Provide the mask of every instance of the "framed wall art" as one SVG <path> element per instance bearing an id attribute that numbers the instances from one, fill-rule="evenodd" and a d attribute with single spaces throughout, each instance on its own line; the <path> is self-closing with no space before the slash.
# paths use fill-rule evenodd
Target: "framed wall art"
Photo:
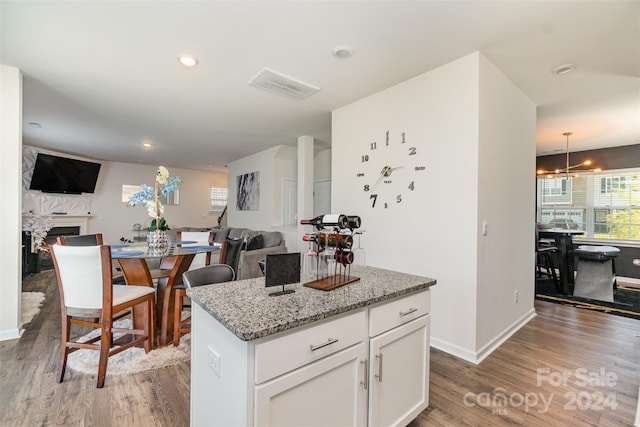
<path id="1" fill-rule="evenodd" d="M 236 206 L 237 210 L 259 210 L 260 206 L 260 172 L 258 171 L 237 176 L 237 193 Z"/>

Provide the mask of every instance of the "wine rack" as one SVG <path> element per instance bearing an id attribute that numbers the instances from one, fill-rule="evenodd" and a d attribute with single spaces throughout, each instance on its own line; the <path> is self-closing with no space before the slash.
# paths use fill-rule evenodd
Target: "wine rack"
<path id="1" fill-rule="evenodd" d="M 355 259 L 352 250 L 354 229 L 359 227 L 361 223 L 360 218 L 356 216 L 336 215 L 323 215 L 310 220 L 302 220 L 301 224 L 313 225 L 315 231 L 303 235 L 303 240 L 309 242 L 309 252 L 315 262 L 315 279 L 305 283 L 304 286 L 325 291 L 330 291 L 360 280 L 360 278 L 351 275 L 351 265 Z"/>

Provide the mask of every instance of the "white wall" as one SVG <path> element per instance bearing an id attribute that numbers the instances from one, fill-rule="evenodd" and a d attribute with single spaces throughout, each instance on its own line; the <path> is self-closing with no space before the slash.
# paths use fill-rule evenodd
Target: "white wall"
<path id="1" fill-rule="evenodd" d="M 314 159 L 314 181 L 330 180 L 332 175 L 331 174 L 331 157 L 332 149 L 322 149 L 315 154 Z"/>
<path id="2" fill-rule="evenodd" d="M 95 217 L 89 221 L 89 233 L 102 232 L 107 243 L 117 241 L 122 237 L 130 237 L 134 235 L 132 228 L 133 224 L 138 223 L 148 227 L 152 219 L 143 206 L 128 207 L 121 200 L 122 184 L 139 185 L 143 183 L 150 185 L 154 183 L 157 166 L 152 166 L 112 162 L 104 162 L 101 170 L 95 195 L 92 199 L 92 210 Z M 210 188 L 213 186 L 225 188 L 227 185 L 225 173 L 183 169 L 168 167 L 171 176 L 180 176 L 184 182 L 179 188 L 179 205 L 165 205 L 164 216 L 171 228 L 186 227 L 212 227 L 217 225 L 217 213 L 209 215 L 210 199 Z"/>
<path id="3" fill-rule="evenodd" d="M 85 159 L 102 164 L 94 193 L 86 193 L 79 196 L 68 196 L 52 194 L 44 195 L 37 191 L 33 191 L 23 187 L 24 211 L 34 208 L 38 213 L 44 213 L 35 201 L 43 197 L 50 201 L 47 206 L 52 206 L 50 199 L 63 198 L 77 199 L 83 202 L 74 204 L 87 206 L 92 215 L 88 221 L 87 233 L 102 233 L 105 242 L 114 243 L 122 237 L 130 239 L 136 235 L 132 230 L 133 224 L 138 223 L 147 227 L 153 219 L 148 216 L 145 208 L 141 206 L 129 207 L 122 200 L 122 184 L 137 185 L 144 184 L 153 185 L 158 166 L 101 161 L 93 159 Z M 180 176 L 184 182 L 179 188 L 179 205 L 165 205 L 165 217 L 171 228 L 188 226 L 193 227 L 211 227 L 217 225 L 217 212 L 210 214 L 210 187 L 214 186 L 223 188 L 227 186 L 226 173 L 172 168 L 168 167 L 171 176 Z M 40 152 L 63 156 L 73 157 L 66 154 L 25 146 L 23 158 L 35 159 L 35 153 Z M 26 185 L 30 180 L 32 161 L 23 161 L 25 178 L 22 182 Z M 69 214 L 82 214 L 87 212 L 69 212 Z"/>
<path id="4" fill-rule="evenodd" d="M 535 282 L 534 271 L 534 238 L 535 208 L 531 202 L 535 195 L 535 140 L 536 106 L 490 62 L 480 54 L 480 104 L 478 200 L 478 229 L 481 230 L 483 219 L 488 221 L 488 233 L 478 239 L 477 320 L 476 330 L 477 338 L 476 349 L 481 357 L 485 357 L 496 343 L 507 337 L 512 330 L 512 325 L 519 325 L 533 314 Z M 514 303 L 514 291 L 519 293 L 519 303 Z"/>
<path id="5" fill-rule="evenodd" d="M 228 164 L 229 187 L 228 218 L 228 226 L 233 227 L 244 227 L 256 230 L 276 230 L 282 232 L 290 252 L 298 251 L 306 248 L 296 227 L 282 227 L 282 182 L 284 178 L 298 180 L 297 166 L 298 148 L 280 145 L 270 149 L 251 155 Z M 237 188 L 237 175 L 260 171 L 260 208 L 255 211 L 240 211 L 236 210 Z M 314 154 L 314 180 L 331 179 L 331 149 L 321 149 Z"/>
<path id="6" fill-rule="evenodd" d="M 229 192 L 227 213 L 228 217 L 227 223 L 231 227 L 242 227 L 257 230 L 270 230 L 272 225 L 277 224 L 277 220 L 274 217 L 274 196 L 276 189 L 274 179 L 275 175 L 276 159 L 279 147 L 275 147 L 241 159 L 228 163 L 228 186 Z M 260 201 L 258 210 L 237 210 L 236 206 L 237 198 L 237 176 L 253 172 L 260 172 Z"/>
<path id="7" fill-rule="evenodd" d="M 533 168 L 525 167 L 535 161 L 534 129 L 529 125 L 535 122 L 535 108 L 518 91 L 506 89 L 495 99 L 492 86 L 509 86 L 501 75 L 476 53 L 334 111 L 332 125 L 332 211 L 361 215 L 365 232 L 361 242 L 366 252 L 367 264 L 436 278 L 438 283 L 432 290 L 432 333 L 434 345 L 468 360 L 477 361 L 483 356 L 478 350 L 494 340 L 516 319 L 533 309 L 533 299 L 522 298 L 516 308 L 504 308 L 490 320 L 486 320 L 493 297 L 503 293 L 515 286 L 527 287 L 522 283 L 514 284 L 512 280 L 524 273 L 532 287 L 532 267 L 503 277 L 500 269 L 489 272 L 507 252 L 513 266 L 529 265 L 532 255 L 529 238 L 513 247 L 513 230 L 500 227 L 498 211 L 505 210 L 522 219 L 511 223 L 533 223 L 532 210 L 533 189 L 529 183 L 517 189 L 521 182 L 532 179 Z M 416 158 L 407 158 L 403 168 L 393 172 L 391 182 L 405 182 L 397 188 L 383 183 L 376 191 L 392 200 L 397 192 L 402 194 L 402 202 L 372 208 L 368 193 L 363 190 L 363 184 L 372 184 L 376 176 L 356 177 L 359 172 L 378 172 L 384 166 L 402 165 L 406 148 L 370 150 L 373 140 L 383 144 L 386 131 L 390 131 L 392 148 L 399 144 L 398 134 L 405 131 L 406 145 L 418 148 Z M 489 199 L 483 181 L 495 186 L 494 168 L 503 168 L 502 155 L 496 161 L 491 154 L 503 150 L 520 169 L 509 169 L 511 183 L 500 185 L 509 187 L 509 195 L 515 190 L 522 191 L 515 200 L 528 202 L 514 206 L 509 199 L 496 197 Z M 490 245 L 480 240 L 480 212 L 492 223 Z M 370 171 L 360 160 L 365 153 L 381 162 Z M 502 120 L 514 123 L 509 127 L 510 135 L 493 127 Z M 527 145 L 521 152 L 512 147 L 517 134 L 519 143 Z M 405 188 L 410 179 L 415 181 L 414 191 Z M 425 165 L 426 171 L 416 173 L 414 166 Z M 485 112 L 494 103 L 500 107 Z"/>
<path id="8" fill-rule="evenodd" d="M 0 206 L 0 340 L 14 339 L 20 337 L 21 265 L 22 261 L 21 250 L 21 204 L 20 163 L 22 148 L 22 74 L 17 68 L 0 65 L 0 192 L 2 199 Z"/>

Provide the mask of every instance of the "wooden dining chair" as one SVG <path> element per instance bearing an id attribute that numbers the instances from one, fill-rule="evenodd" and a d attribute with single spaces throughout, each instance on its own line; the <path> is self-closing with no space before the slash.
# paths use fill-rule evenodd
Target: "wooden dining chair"
<path id="1" fill-rule="evenodd" d="M 186 307 L 183 304 L 183 300 L 186 296 L 186 290 L 194 287 L 203 285 L 233 281 L 235 277 L 235 272 L 231 266 L 224 264 L 214 264 L 188 271 L 183 274 L 183 283 L 176 286 L 175 301 L 174 307 L 175 309 L 174 317 L 173 344 L 178 347 L 180 340 L 181 333 L 189 333 L 191 330 L 191 318 L 190 314 L 186 319 L 181 319 L 182 309 Z"/>
<path id="2" fill-rule="evenodd" d="M 68 355 L 76 350 L 83 349 L 100 351 L 97 382 L 97 388 L 103 388 L 106 377 L 108 358 L 129 348 L 143 344 L 145 352 L 150 352 L 152 344 L 151 337 L 153 332 L 152 321 L 154 309 L 154 290 L 150 287 L 118 285 L 112 285 L 111 255 L 110 248 L 105 246 L 72 246 L 55 244 L 50 246 L 60 297 L 62 328 L 57 383 L 62 382 L 65 374 Z M 113 327 L 113 315 L 128 309 L 138 308 L 144 315 L 143 329 Z M 100 329 L 100 336 L 83 341 L 75 341 L 71 339 L 71 328 L 74 324 Z M 113 333 L 123 333 L 132 337 L 128 342 L 124 341 L 117 347 L 112 347 Z"/>
<path id="3" fill-rule="evenodd" d="M 234 271 L 236 280 L 239 278 L 238 270 L 241 253 L 242 249 L 243 241 L 242 239 L 228 239 L 223 242 L 220 250 L 220 254 L 219 263 L 228 265 L 232 267 Z"/>
<path id="4" fill-rule="evenodd" d="M 557 292 L 561 293 L 560 286 L 553 261 L 552 254 L 558 253 L 558 248 L 545 241 L 541 241 L 539 235 L 539 226 L 536 222 L 535 229 L 536 274 L 539 276 L 546 275 L 553 279 L 554 286 Z"/>
<path id="5" fill-rule="evenodd" d="M 182 283 L 183 272 L 188 271 L 189 266 L 193 260 L 195 253 L 192 254 L 182 255 L 178 257 L 170 256 L 163 258 L 160 265 L 160 270 L 171 270 L 167 276 L 158 278 L 157 285 L 157 306 L 161 307 L 160 328 L 160 345 L 167 345 L 169 337 L 173 335 L 173 331 L 170 335 L 169 327 L 175 326 L 174 311 L 176 287 Z"/>
<path id="6" fill-rule="evenodd" d="M 73 246 L 90 246 L 103 245 L 103 237 L 101 233 L 96 233 L 98 234 L 78 235 L 60 236 L 56 239 L 58 244 L 62 245 Z"/>
<path id="7" fill-rule="evenodd" d="M 177 241 L 193 241 L 196 243 L 184 244 L 177 244 L 178 247 L 201 246 L 213 246 L 214 233 L 210 231 L 202 232 L 192 232 L 176 231 L 176 237 Z M 196 254 L 188 270 L 190 270 L 202 267 L 211 264 L 212 253 L 210 252 Z"/>
<path id="8" fill-rule="evenodd" d="M 173 342 L 175 346 L 179 345 L 180 333 L 185 333 L 190 331 L 190 316 L 185 319 L 181 319 L 182 310 L 189 307 L 183 300 L 187 297 L 186 290 L 187 288 L 184 283 L 184 273 L 183 275 L 183 283 L 174 286 L 174 303 L 173 301 L 174 313 L 173 317 L 174 323 L 174 327 Z M 229 267 L 233 273 L 233 277 L 228 280 L 233 280 L 237 278 L 237 270 L 243 241 L 240 239 L 235 240 L 225 240 L 222 244 L 220 251 L 219 264 L 213 264 L 210 266 L 219 265 L 225 265 Z"/>

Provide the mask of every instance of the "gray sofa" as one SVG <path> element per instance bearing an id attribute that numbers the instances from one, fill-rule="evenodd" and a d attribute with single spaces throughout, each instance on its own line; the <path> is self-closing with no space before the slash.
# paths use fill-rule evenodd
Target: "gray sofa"
<path id="1" fill-rule="evenodd" d="M 258 277 L 262 276 L 258 261 L 266 257 L 267 254 L 288 253 L 282 234 L 278 231 L 255 231 L 250 229 L 233 227 L 211 228 L 200 228 L 184 227 L 172 229 L 170 237 L 174 240 L 176 231 L 212 231 L 214 234 L 214 242 L 221 243 L 226 239 L 243 239 L 246 243 L 246 248 L 241 253 L 237 275 L 237 279 L 244 279 Z M 212 259 L 212 263 L 218 261 Z"/>
<path id="2" fill-rule="evenodd" d="M 242 251 L 238 269 L 238 279 L 245 279 L 263 276 L 257 262 L 266 257 L 267 254 L 276 254 L 288 252 L 284 239 L 279 231 L 256 231 L 244 228 L 223 227 L 225 228 L 214 229 L 214 242 L 222 243 L 226 239 L 244 239 L 246 242 L 246 249 Z"/>

